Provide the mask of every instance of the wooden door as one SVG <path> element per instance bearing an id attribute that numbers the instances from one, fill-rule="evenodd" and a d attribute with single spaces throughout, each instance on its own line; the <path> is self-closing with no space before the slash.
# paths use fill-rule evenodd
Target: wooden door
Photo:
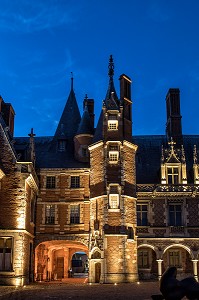
<path id="1" fill-rule="evenodd" d="M 95 282 L 98 283 L 100 282 L 101 270 L 101 263 L 96 263 L 95 266 Z"/>
<path id="2" fill-rule="evenodd" d="M 64 278 L 64 257 L 57 257 L 57 279 L 61 279 Z"/>

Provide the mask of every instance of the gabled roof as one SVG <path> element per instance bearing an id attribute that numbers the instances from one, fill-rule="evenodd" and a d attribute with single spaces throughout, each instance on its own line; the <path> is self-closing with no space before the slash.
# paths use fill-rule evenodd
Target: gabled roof
<path id="1" fill-rule="evenodd" d="M 74 137 L 77 131 L 81 118 L 80 114 L 75 95 L 73 88 L 73 84 L 71 84 L 71 90 L 69 95 L 64 109 L 57 128 L 54 137 L 56 139 L 66 139 Z"/>

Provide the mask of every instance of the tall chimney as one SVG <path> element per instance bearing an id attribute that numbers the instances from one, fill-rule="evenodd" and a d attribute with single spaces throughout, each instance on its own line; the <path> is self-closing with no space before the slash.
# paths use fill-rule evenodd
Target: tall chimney
<path id="1" fill-rule="evenodd" d="M 179 146 L 183 144 L 182 130 L 181 119 L 182 117 L 180 113 L 180 90 L 177 88 L 170 88 L 168 92 L 166 98 L 167 118 L 166 128 L 166 132 L 167 140 L 170 141 L 172 137 L 173 139 L 178 146 Z"/>

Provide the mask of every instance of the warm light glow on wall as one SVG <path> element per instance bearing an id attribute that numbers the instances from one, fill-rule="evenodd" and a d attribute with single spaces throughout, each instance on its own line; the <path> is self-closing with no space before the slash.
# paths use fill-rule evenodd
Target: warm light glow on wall
<path id="1" fill-rule="evenodd" d="M 0 180 L 5 176 L 4 172 L 0 169 Z"/>
<path id="2" fill-rule="evenodd" d="M 25 229 L 26 213 L 26 202 L 27 201 L 23 200 L 22 199 L 21 204 L 18 209 L 17 211 L 18 215 L 17 220 L 17 228 L 20 229 Z"/>

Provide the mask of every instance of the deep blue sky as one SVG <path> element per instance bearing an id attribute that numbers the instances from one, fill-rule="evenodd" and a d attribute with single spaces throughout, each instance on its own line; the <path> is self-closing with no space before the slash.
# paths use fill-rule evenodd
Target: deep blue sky
<path id="1" fill-rule="evenodd" d="M 199 122 L 198 118 L 199 100 L 199 0 L 93 0 L 0 0 L 0 93 L 6 102 L 12 102 L 16 113 L 15 128 L 15 136 L 27 136 L 32 126 L 37 136 L 47 135 L 53 135 L 70 91 L 70 82 L 71 70 L 74 75 L 74 90 L 82 113 L 82 102 L 86 93 L 91 98 L 95 98 L 95 112 L 98 117 L 108 84 L 108 78 L 107 71 L 109 55 L 113 55 L 115 66 L 115 85 L 119 96 L 119 75 L 125 72 L 133 81 L 132 91 L 133 99 L 133 134 L 164 134 L 166 118 L 165 97 L 169 87 L 179 87 L 181 92 L 181 107 L 183 130 L 183 134 L 199 134 Z"/>

